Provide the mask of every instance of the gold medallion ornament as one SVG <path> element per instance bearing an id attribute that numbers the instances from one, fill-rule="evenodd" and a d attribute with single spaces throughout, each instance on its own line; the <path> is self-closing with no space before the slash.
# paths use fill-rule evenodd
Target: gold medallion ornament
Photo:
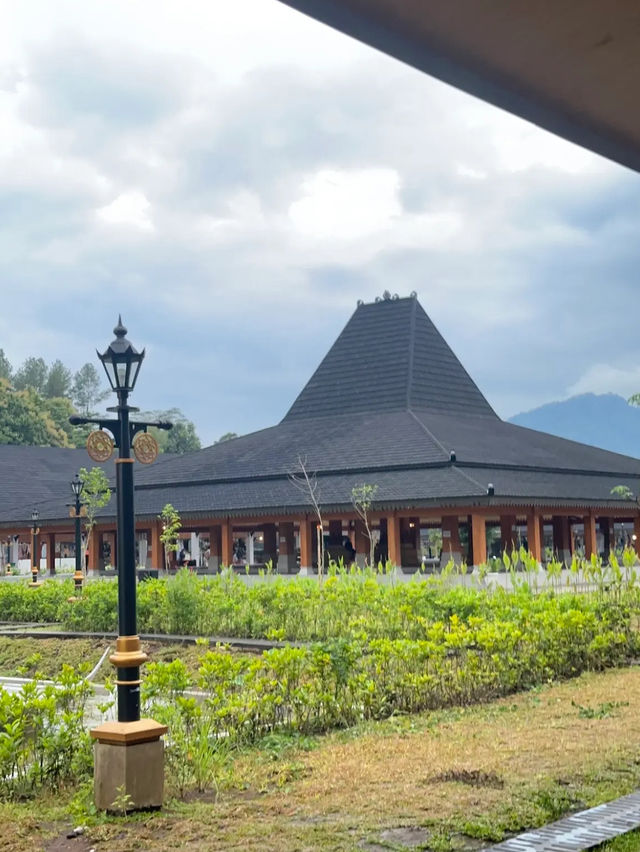
<path id="1" fill-rule="evenodd" d="M 103 462 L 109 459 L 113 453 L 114 443 L 113 439 L 103 430 L 95 430 L 90 433 L 87 440 L 87 451 L 92 460 L 99 462 Z"/>
<path id="2" fill-rule="evenodd" d="M 141 464 L 151 464 L 156 458 L 159 451 L 156 439 L 148 433 L 144 432 L 140 432 L 135 437 L 133 441 L 133 447 L 136 458 Z"/>

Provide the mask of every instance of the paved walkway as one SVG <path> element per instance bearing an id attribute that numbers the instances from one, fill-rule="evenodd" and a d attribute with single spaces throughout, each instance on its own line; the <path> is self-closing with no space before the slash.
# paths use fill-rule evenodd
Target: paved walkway
<path id="1" fill-rule="evenodd" d="M 487 848 L 485 852 L 496 850 L 503 852 L 568 852 L 580 852 L 640 827 L 640 790 L 608 803 L 580 812 L 538 829 L 526 832 L 499 844 Z"/>

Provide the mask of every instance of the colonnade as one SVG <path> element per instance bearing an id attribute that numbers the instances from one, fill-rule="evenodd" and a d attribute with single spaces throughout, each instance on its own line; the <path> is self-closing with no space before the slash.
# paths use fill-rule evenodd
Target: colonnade
<path id="1" fill-rule="evenodd" d="M 483 563 L 488 559 L 488 531 L 499 552 L 511 550 L 522 542 L 538 561 L 545 561 L 545 538 L 555 557 L 564 562 L 570 561 L 579 541 L 581 551 L 588 558 L 599 552 L 606 557 L 615 544 L 615 524 L 625 523 L 627 539 L 639 549 L 640 545 L 640 512 L 622 516 L 611 510 L 541 509 L 528 507 L 504 508 L 455 507 L 455 511 L 432 509 L 371 513 L 369 523 L 375 543 L 370 543 L 363 521 L 354 514 L 330 515 L 323 519 L 322 534 L 325 549 L 332 558 L 343 556 L 346 562 L 354 561 L 361 566 L 370 560 L 370 551 L 374 549 L 374 558 L 410 569 L 420 565 L 427 530 L 439 530 L 439 551 L 429 562 L 442 565 L 450 559 L 472 565 Z M 238 564 L 238 542 L 251 536 L 259 536 L 259 563 L 270 561 L 279 573 L 294 573 L 299 569 L 316 570 L 319 523 L 315 515 L 307 514 L 280 518 L 212 518 L 208 520 L 183 520 L 183 532 L 196 533 L 204 542 L 205 567 L 216 572 L 221 566 Z M 42 549 L 44 545 L 47 572 L 54 575 L 56 542 L 73 542 L 71 529 L 59 524 L 52 528 L 41 527 L 38 539 L 39 554 L 33 554 L 32 532 L 29 528 L 6 532 L 3 536 L 5 551 L 13 563 L 21 541 L 30 541 L 32 558 L 36 557 L 42 571 Z M 159 520 L 140 520 L 137 525 L 140 563 L 148 568 L 166 569 Z M 105 567 L 104 552 L 110 550 L 110 562 L 115 568 L 116 548 L 116 527 L 95 526 L 87 540 L 88 570 L 93 573 Z"/>

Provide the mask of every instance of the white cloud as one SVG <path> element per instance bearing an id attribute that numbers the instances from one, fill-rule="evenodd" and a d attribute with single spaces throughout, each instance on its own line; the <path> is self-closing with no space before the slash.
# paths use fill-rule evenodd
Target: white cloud
<path id="1" fill-rule="evenodd" d="M 152 233 L 154 227 L 151 217 L 151 205 L 144 194 L 137 190 L 131 190 L 122 193 L 108 204 L 95 210 L 99 220 L 109 225 L 122 226 Z"/>
<path id="2" fill-rule="evenodd" d="M 350 240 L 366 236 L 372 237 L 381 230 L 389 228 L 402 211 L 398 196 L 399 176 L 393 169 L 366 169 L 350 171 L 323 169 L 304 179 L 301 187 L 302 197 L 289 206 L 289 217 L 294 227 L 303 235 L 321 239 Z"/>
<path id="3" fill-rule="evenodd" d="M 636 393 L 640 393 L 640 366 L 622 368 L 603 363 L 596 363 L 588 368 L 580 378 L 568 388 L 568 396 L 591 392 L 596 393 L 614 393 L 619 394 L 627 398 Z"/>

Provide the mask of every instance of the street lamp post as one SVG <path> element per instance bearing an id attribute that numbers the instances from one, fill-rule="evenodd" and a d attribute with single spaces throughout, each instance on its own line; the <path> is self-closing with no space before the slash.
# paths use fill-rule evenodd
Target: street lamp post
<path id="1" fill-rule="evenodd" d="M 122 790 L 130 796 L 133 808 L 159 807 L 162 803 L 163 789 L 163 746 L 161 738 L 168 729 L 151 719 L 140 719 L 140 667 L 147 659 L 137 634 L 134 488 L 132 445 L 137 434 L 152 426 L 163 429 L 171 428 L 171 423 L 130 421 L 130 413 L 139 410 L 128 405 L 129 395 L 134 389 L 145 351 L 138 352 L 126 338 L 127 331 L 120 317 L 114 330 L 115 338 L 103 353 L 97 352 L 118 402 L 117 406 L 106 409 L 117 414 L 115 419 L 95 419 L 72 416 L 69 421 L 74 425 L 92 423 L 113 434 L 113 443 L 102 460 L 106 460 L 114 443 L 119 450 L 116 467 L 118 598 L 118 635 L 115 652 L 109 660 L 117 668 L 117 722 L 104 724 L 92 730 L 91 735 L 97 740 L 94 767 L 94 791 L 98 808 L 109 810 Z M 134 446 L 138 455 L 138 438 Z"/>
<path id="2" fill-rule="evenodd" d="M 38 523 L 39 513 L 37 509 L 33 509 L 31 517 L 32 521 L 32 557 L 31 561 L 32 583 L 34 586 L 38 584 L 39 558 L 38 549 L 38 538 L 39 530 Z"/>
<path id="3" fill-rule="evenodd" d="M 81 522 L 81 510 L 82 506 L 80 497 L 84 483 L 77 473 L 71 483 L 71 489 L 75 499 L 75 512 L 74 516 L 75 524 L 75 569 L 74 578 L 75 590 L 77 594 L 81 593 L 83 580 L 82 561 Z"/>

